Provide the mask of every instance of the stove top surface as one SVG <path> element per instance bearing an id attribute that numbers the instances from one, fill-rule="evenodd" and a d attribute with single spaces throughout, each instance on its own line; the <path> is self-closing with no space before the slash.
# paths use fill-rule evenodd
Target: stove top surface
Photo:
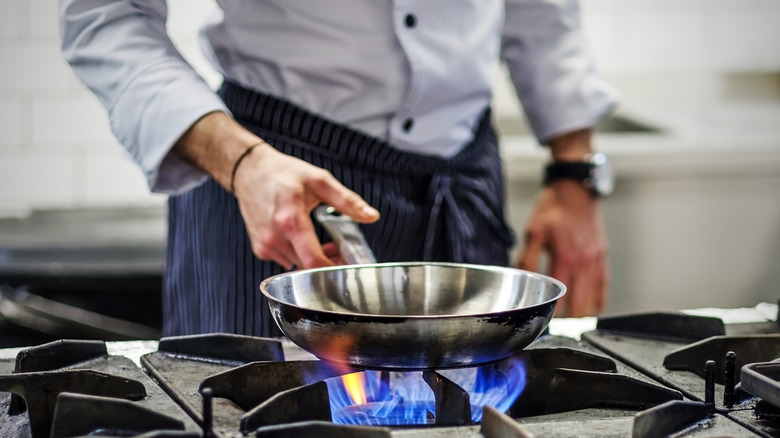
<path id="1" fill-rule="evenodd" d="M 475 395 L 458 378 L 467 370 L 444 370 L 421 373 L 421 378 L 433 393 L 431 405 L 426 408 L 428 426 L 405 426 L 333 424 L 333 382 L 348 374 L 375 375 L 378 382 L 389 383 L 403 378 L 395 373 L 332 367 L 285 340 L 216 334 L 131 342 L 61 341 L 30 349 L 0 350 L 0 436 L 35 438 L 53 436 L 214 436 L 219 437 L 260 436 L 435 437 L 510 437 L 543 436 L 602 437 L 696 436 L 780 437 L 779 379 L 780 335 L 776 305 L 761 305 L 755 309 L 722 311 L 717 319 L 700 313 L 665 312 L 610 316 L 598 319 L 552 320 L 550 332 L 568 335 L 543 335 L 516 358 L 491 364 L 474 372 L 508 377 L 519 359 L 523 364 L 525 386 L 518 398 L 500 411 L 486 407 L 481 424 L 473 421 Z M 345 408 L 365 413 L 369 404 Z"/>

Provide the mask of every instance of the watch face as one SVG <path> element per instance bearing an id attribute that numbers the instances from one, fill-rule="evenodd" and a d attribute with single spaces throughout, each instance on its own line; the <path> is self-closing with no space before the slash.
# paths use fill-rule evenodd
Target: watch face
<path id="1" fill-rule="evenodd" d="M 595 153 L 591 158 L 591 162 L 594 166 L 591 175 L 591 182 L 593 190 L 600 196 L 608 196 L 614 191 L 615 176 L 612 168 L 606 156 L 602 153 Z"/>

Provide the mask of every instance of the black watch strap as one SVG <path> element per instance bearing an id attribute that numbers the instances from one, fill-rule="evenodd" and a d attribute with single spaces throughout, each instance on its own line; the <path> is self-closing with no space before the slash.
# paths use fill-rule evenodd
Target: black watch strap
<path id="1" fill-rule="evenodd" d="M 544 185 L 548 185 L 552 181 L 560 179 L 571 179 L 579 182 L 583 182 L 591 178 L 591 172 L 593 171 L 594 165 L 588 162 L 555 162 L 547 165 L 545 171 L 543 182 Z"/>

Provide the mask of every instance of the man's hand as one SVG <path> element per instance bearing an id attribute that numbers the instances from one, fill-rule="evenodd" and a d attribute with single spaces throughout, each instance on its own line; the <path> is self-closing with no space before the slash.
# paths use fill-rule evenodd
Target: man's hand
<path id="1" fill-rule="evenodd" d="M 341 185 L 329 172 L 298 159 L 284 154 L 267 145 L 262 145 L 253 149 L 238 167 L 235 178 L 235 194 L 251 240 L 253 252 L 261 259 L 272 260 L 288 268 L 294 265 L 304 268 L 309 268 L 333 265 L 333 262 L 324 251 L 316 235 L 309 213 L 320 203 L 326 203 L 357 221 L 366 223 L 377 221 L 379 214 L 355 193 Z"/>
<path id="2" fill-rule="evenodd" d="M 575 317 L 598 314 L 604 311 L 609 284 L 608 247 L 599 202 L 591 193 L 578 182 L 566 180 L 558 180 L 543 188 L 538 197 L 535 208 L 526 227 L 524 247 L 516 264 L 523 269 L 538 271 L 542 253 L 547 252 L 549 256 L 549 275 L 563 282 L 568 287 L 560 309 L 565 316 Z M 551 141 L 550 146 L 554 160 L 565 161 L 579 161 L 592 151 L 590 145 L 591 130 L 581 130 L 563 135 Z"/>
<path id="3" fill-rule="evenodd" d="M 228 190 L 234 189 L 255 256 L 264 260 L 272 260 L 285 267 L 311 268 L 332 265 L 340 260 L 338 252 L 333 245 L 322 246 L 318 240 L 309 214 L 319 203 L 326 203 L 358 222 L 369 223 L 378 220 L 380 214 L 355 193 L 342 185 L 328 172 L 299 159 L 281 153 L 241 126 L 225 113 L 215 112 L 206 115 L 192 126 L 177 142 L 172 152 L 208 173 L 221 185 Z M 250 151 L 238 162 L 250 146 Z"/>
<path id="4" fill-rule="evenodd" d="M 567 293 L 561 303 L 564 315 L 574 317 L 598 314 L 604 310 L 609 281 L 607 250 L 607 244 L 598 201 L 577 182 L 569 181 L 557 181 L 544 188 L 538 197 L 536 207 L 526 227 L 524 248 L 517 262 L 519 268 L 538 272 L 540 257 L 545 250 L 549 253 L 549 275 L 563 282 L 567 287 Z"/>

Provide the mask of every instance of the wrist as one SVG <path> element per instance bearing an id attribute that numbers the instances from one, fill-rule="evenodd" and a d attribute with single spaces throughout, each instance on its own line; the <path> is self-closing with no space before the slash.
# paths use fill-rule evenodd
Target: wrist
<path id="1" fill-rule="evenodd" d="M 591 144 L 592 129 L 583 129 L 563 134 L 553 139 L 549 142 L 549 146 L 552 157 L 552 161 L 556 162 L 577 161 L 582 161 L 593 152 Z"/>
<path id="2" fill-rule="evenodd" d="M 246 156 L 250 148 L 254 149 L 259 144 L 265 144 L 262 140 L 244 128 L 228 115 L 222 112 L 213 112 L 205 115 L 191 126 L 178 140 L 170 152 L 207 173 L 224 188 L 232 191 L 234 173 L 240 163 Z"/>
<path id="3" fill-rule="evenodd" d="M 236 175 L 240 165 L 256 148 L 264 146 L 265 144 L 264 142 L 260 142 L 246 148 L 242 154 L 235 160 L 232 171 L 230 181 L 229 189 L 231 193 L 235 195 L 236 191 L 235 185 L 236 181 Z"/>

